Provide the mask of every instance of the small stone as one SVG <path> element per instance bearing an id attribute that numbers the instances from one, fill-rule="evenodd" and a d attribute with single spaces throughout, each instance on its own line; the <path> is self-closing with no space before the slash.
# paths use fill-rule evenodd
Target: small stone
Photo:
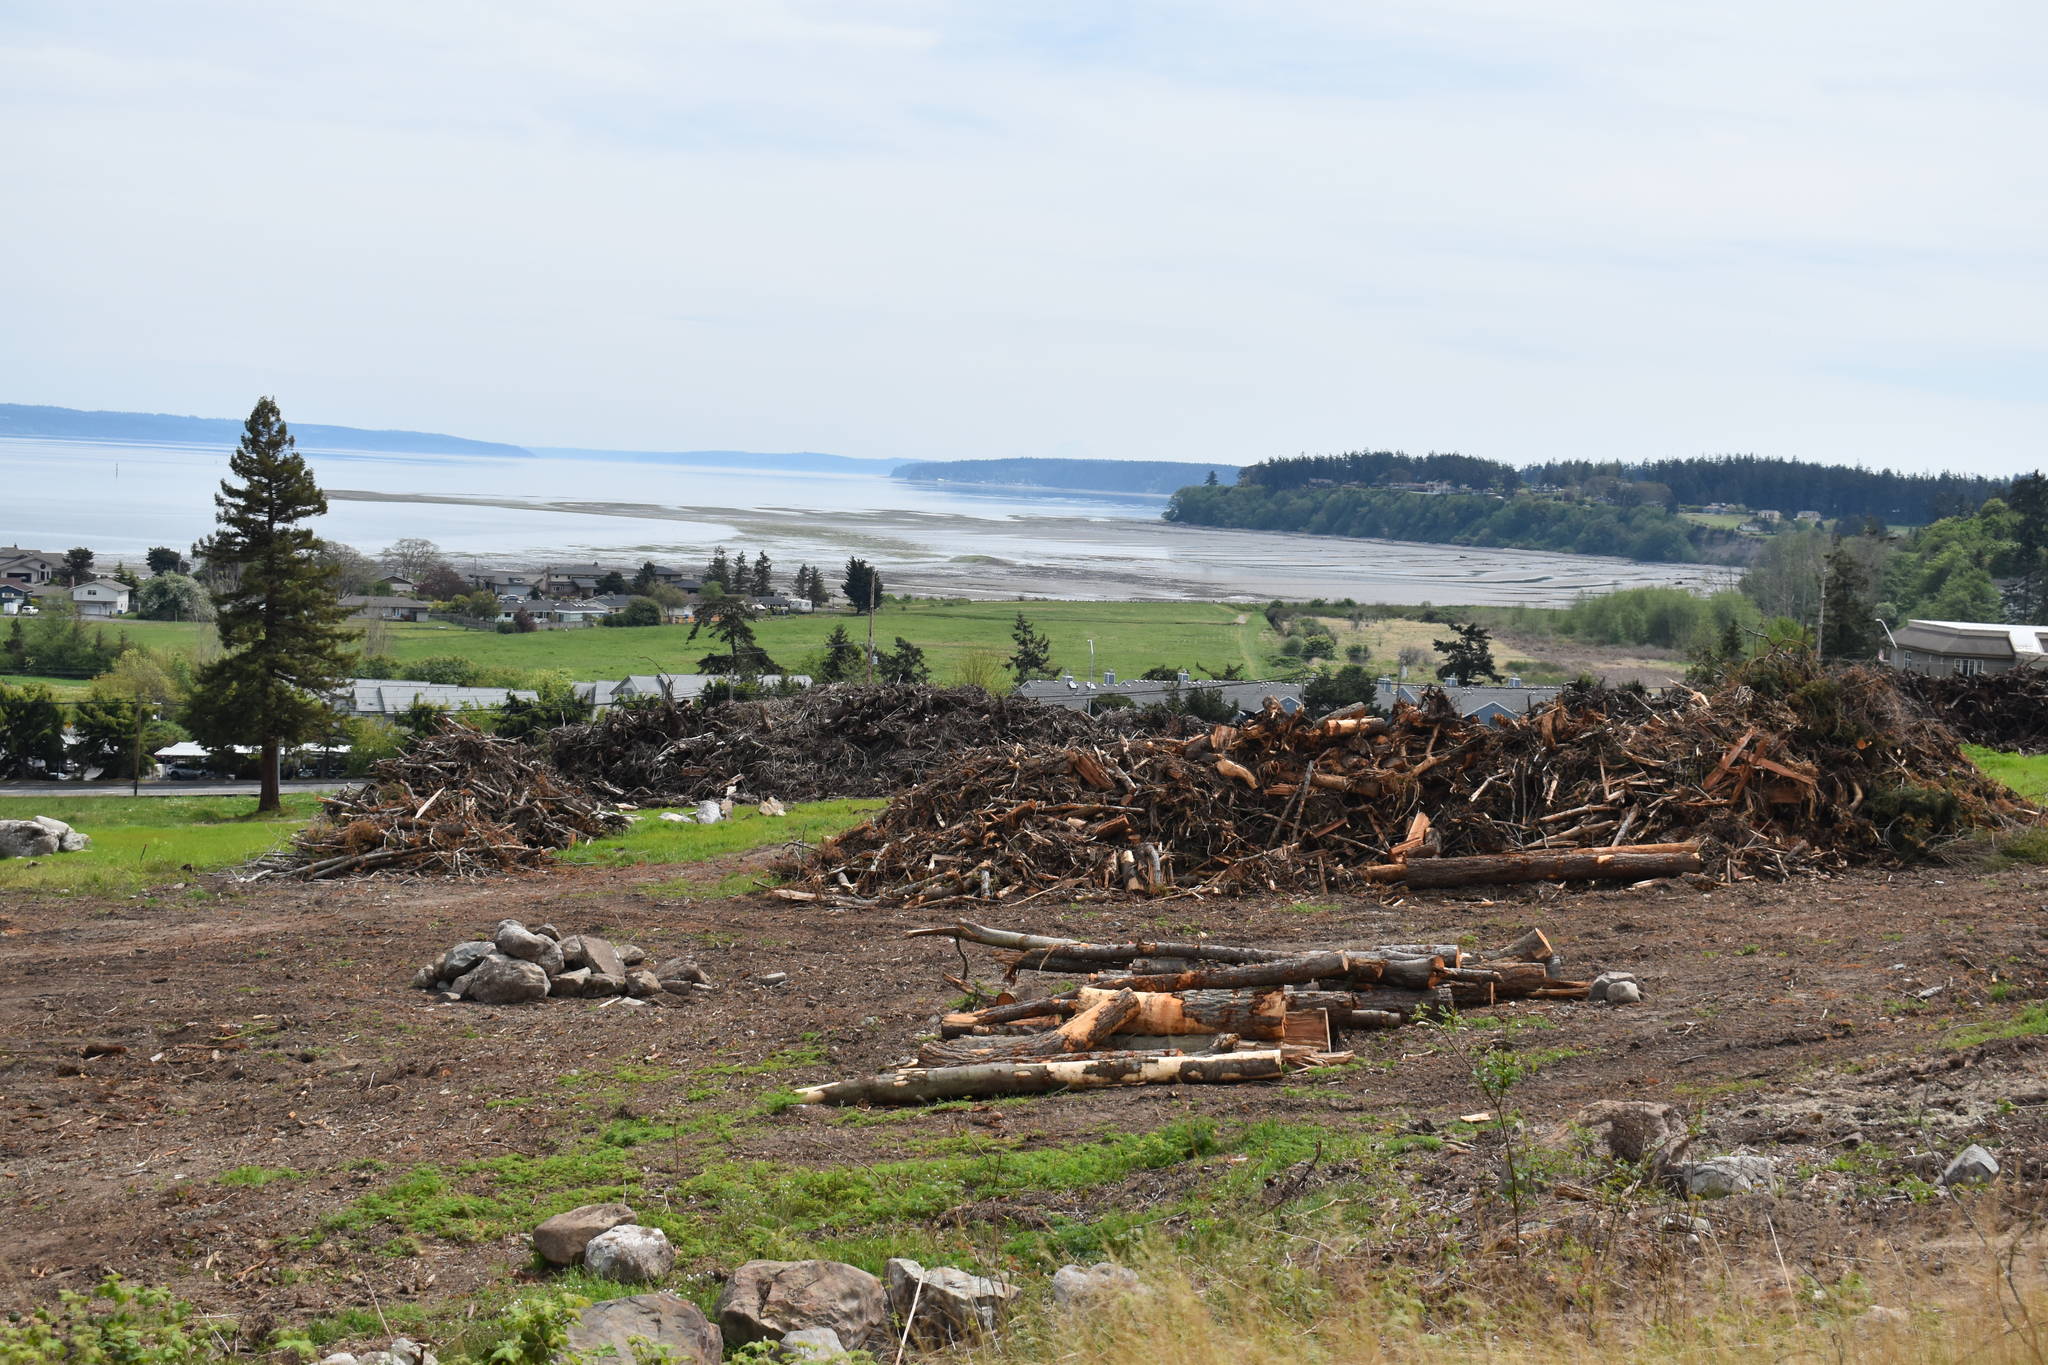
<path id="1" fill-rule="evenodd" d="M 451 987 L 436 992 L 434 996 L 435 1002 L 441 1004 L 453 1004 L 460 1003 L 463 999 L 463 995 Z"/>
<path id="2" fill-rule="evenodd" d="M 1702 1236 L 1710 1236 L 1714 1233 L 1711 1223 L 1704 1219 L 1679 1215 L 1668 1215 L 1659 1222 L 1659 1229 L 1664 1232 Z"/>
<path id="3" fill-rule="evenodd" d="M 727 1341 L 735 1346 L 761 1340 L 779 1340 L 786 1334 L 808 1328 L 829 1327 L 851 1351 L 882 1343 L 888 1332 L 889 1314 L 887 1298 L 880 1280 L 857 1267 L 833 1261 L 808 1260 L 795 1262 L 750 1261 L 735 1269 L 716 1305 L 717 1322 Z"/>
<path id="4" fill-rule="evenodd" d="M 584 1248 L 583 1261 L 585 1268 L 593 1274 L 624 1283 L 652 1283 L 666 1276 L 674 1267 L 675 1253 L 664 1233 L 658 1229 L 627 1223 L 614 1227 L 590 1239 Z"/>
<path id="5" fill-rule="evenodd" d="M 352 1353 L 338 1352 L 322 1358 L 317 1365 L 360 1365 L 359 1358 Z"/>
<path id="6" fill-rule="evenodd" d="M 544 999 L 548 991 L 548 979 L 541 967 L 533 962 L 494 957 L 480 966 L 466 979 L 466 997 L 482 1004 L 519 1004 Z"/>
<path id="7" fill-rule="evenodd" d="M 1631 973 L 1620 971 L 1608 971 L 1600 974 L 1593 979 L 1589 986 L 1588 999 L 1594 1002 L 1610 1002 L 1613 987 L 1622 984 L 1635 985 L 1635 976 Z M 1641 995 L 1638 986 L 1635 999 L 1640 1001 Z"/>
<path id="8" fill-rule="evenodd" d="M 58 836 L 59 852 L 68 853 L 84 851 L 89 848 L 91 841 L 89 836 L 73 831 L 68 831 Z"/>
<path id="9" fill-rule="evenodd" d="M 663 993 L 663 985 L 652 973 L 636 970 L 628 972 L 625 978 L 627 993 L 636 999 L 648 999 Z"/>
<path id="10" fill-rule="evenodd" d="M 1107 1262 L 1102 1262 L 1086 1267 L 1072 1264 L 1060 1267 L 1051 1280 L 1052 1299 L 1057 1305 L 1070 1308 L 1087 1307 L 1093 1300 L 1137 1292 L 1143 1287 L 1135 1271 Z"/>
<path id="11" fill-rule="evenodd" d="M 1980 1145 L 1970 1144 L 1947 1165 L 1938 1182 L 1945 1187 L 1968 1184 L 1987 1184 L 2000 1173 L 2000 1166 L 1993 1154 Z"/>
<path id="12" fill-rule="evenodd" d="M 1770 1158 L 1756 1155 L 1739 1154 L 1717 1157 L 1703 1162 L 1680 1167 L 1678 1171 L 1685 1193 L 1697 1198 L 1719 1198 L 1760 1188 L 1769 1188 L 1775 1173 L 1775 1166 Z"/>
<path id="13" fill-rule="evenodd" d="M 618 945 L 616 950 L 622 964 L 628 967 L 635 967 L 644 964 L 647 956 L 643 949 L 635 945 L 629 944 Z"/>
<path id="14" fill-rule="evenodd" d="M 765 987 L 775 987 L 785 984 L 789 979 L 787 972 L 778 971 L 758 975 L 755 979 L 756 984 Z"/>
<path id="15" fill-rule="evenodd" d="M 588 958 L 583 949 L 582 937 L 573 935 L 559 939 L 559 945 L 563 953 L 566 967 L 570 969 L 582 968 L 590 966 Z"/>
<path id="16" fill-rule="evenodd" d="M 695 823 L 694 816 L 689 814 L 671 811 L 665 811 L 660 813 L 658 817 L 661 821 L 675 823 Z"/>
<path id="17" fill-rule="evenodd" d="M 993 1335 L 1020 1290 L 1000 1279 L 979 1276 L 954 1267 L 926 1268 L 907 1258 L 889 1258 L 885 1270 L 890 1306 L 898 1318 L 908 1323 L 909 1340 L 934 1349 L 957 1343 L 975 1343 Z"/>
<path id="18" fill-rule="evenodd" d="M 601 1301 L 579 1311 L 578 1321 L 568 1329 L 565 1354 L 572 1359 L 605 1359 L 629 1362 L 639 1359 L 632 1345 L 636 1338 L 659 1350 L 668 1350 L 675 1365 L 717 1365 L 724 1351 L 720 1335 L 694 1303 L 664 1291 Z"/>
<path id="19" fill-rule="evenodd" d="M 1610 984 L 1606 997 L 1606 1003 L 1616 1006 L 1639 1003 L 1643 1000 L 1643 994 L 1639 985 L 1633 981 L 1622 981 Z"/>
<path id="20" fill-rule="evenodd" d="M 563 998 L 577 998 L 587 994 L 591 973 L 586 968 L 565 971 L 554 977 L 550 983 L 549 992 L 552 997 Z"/>
<path id="21" fill-rule="evenodd" d="M 696 806 L 694 812 L 696 823 L 709 824 L 718 822 L 724 816 L 719 803 L 714 801 L 700 801 Z"/>
<path id="22" fill-rule="evenodd" d="M 393 1340 L 385 1352 L 398 1365 L 438 1365 L 438 1359 L 426 1345 L 404 1337 L 398 1337 Z"/>
<path id="23" fill-rule="evenodd" d="M 413 989 L 424 990 L 432 990 L 441 980 L 438 968 L 435 964 L 430 964 L 419 969 L 415 974 L 411 983 Z"/>
<path id="24" fill-rule="evenodd" d="M 592 935 L 584 935 L 579 939 L 584 962 L 569 965 L 587 965 L 596 973 L 623 979 L 626 973 L 626 967 L 613 945 L 606 939 Z"/>
<path id="25" fill-rule="evenodd" d="M 555 941 L 559 942 L 563 936 L 557 927 L 551 924 L 542 924 L 533 927 L 532 932 Z"/>
<path id="26" fill-rule="evenodd" d="M 636 1214 L 628 1205 L 615 1202 L 582 1206 L 551 1217 L 537 1226 L 532 1234 L 535 1252 L 549 1264 L 560 1266 L 572 1265 L 582 1257 L 586 1247 L 592 1239 L 617 1227 L 633 1223 Z"/>
<path id="27" fill-rule="evenodd" d="M 531 932 L 516 923 L 509 923 L 500 927 L 495 936 L 494 941 L 499 953 L 524 961 L 539 962 L 545 952 L 551 949 L 559 953 L 559 947 L 553 941 Z"/>
<path id="28" fill-rule="evenodd" d="M 603 998 L 626 994 L 627 984 L 624 977 L 591 972 L 581 992 L 584 998 Z"/>
<path id="29" fill-rule="evenodd" d="M 459 943 L 450 948 L 442 957 L 439 964 L 441 979 L 452 980 L 464 975 L 496 952 L 495 944 L 488 940 L 472 940 Z"/>
<path id="30" fill-rule="evenodd" d="M 794 1360 L 830 1360 L 847 1353 L 836 1332 L 827 1327 L 813 1327 L 785 1333 L 779 1343 Z"/>
<path id="31" fill-rule="evenodd" d="M 1681 1159 L 1690 1143 L 1684 1116 L 1675 1106 L 1661 1102 L 1602 1100 L 1583 1109 L 1574 1121 L 1580 1126 L 1603 1135 L 1612 1156 L 1636 1164 L 1650 1158 L 1660 1170 Z"/>
<path id="32" fill-rule="evenodd" d="M 771 797 L 763 800 L 759 803 L 757 808 L 762 815 L 773 818 L 786 816 L 787 810 L 784 804 L 779 800 Z"/>
<path id="33" fill-rule="evenodd" d="M 709 978 L 699 964 L 691 960 L 680 958 L 673 958 L 661 962 L 652 969 L 652 974 L 666 986 L 674 982 L 693 983 L 708 982 Z"/>

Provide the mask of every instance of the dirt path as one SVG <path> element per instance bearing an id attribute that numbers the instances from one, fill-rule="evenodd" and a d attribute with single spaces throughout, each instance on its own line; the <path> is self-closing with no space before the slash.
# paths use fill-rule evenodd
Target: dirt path
<path id="1" fill-rule="evenodd" d="M 144 910 L 134 901 L 0 898 L 0 1199 L 10 1243 L 0 1266 L 0 1306 L 84 1285 L 108 1267 L 175 1287 L 200 1302 L 290 1320 L 383 1296 L 437 1302 L 501 1281 L 524 1255 L 516 1244 L 425 1241 L 409 1253 L 367 1257 L 320 1236 L 320 1225 L 398 1170 L 557 1149 L 591 1116 L 560 1101 L 564 1073 L 752 1067 L 800 1045 L 822 1059 L 732 1079 L 724 1102 L 745 1105 L 772 1087 L 848 1076 L 901 1057 L 960 992 L 944 978 L 964 968 L 950 945 L 900 935 L 929 916 L 887 909 L 855 917 L 758 900 L 664 901 L 641 890 L 673 869 L 575 869 L 479 884 L 373 882 L 231 889 L 202 904 Z M 1532 923 L 1547 929 L 1578 972 L 1622 966 L 1638 973 L 1650 998 L 1634 1009 L 1558 1004 L 1514 1007 L 1548 1024 L 1529 1036 L 1556 1053 L 1516 1096 L 1537 1127 L 1562 1122 L 1597 1097 L 1669 1099 L 1700 1107 L 1711 1140 L 1781 1146 L 1820 1167 L 1851 1141 L 1925 1164 L 1969 1137 L 1991 1141 L 2027 1182 L 2048 1154 L 2048 1073 L 2030 1036 L 1958 1051 L 1945 1045 L 1959 1026 L 2012 1015 L 2048 990 L 2048 873 L 1970 877 L 1927 871 L 1700 891 L 1680 886 L 1304 905 L 1177 902 L 1040 910 L 1019 927 L 1105 939 L 1162 932 L 1281 942 L 1445 938 L 1502 943 Z M 1171 1117 L 1337 1121 L 1350 1114 L 1445 1121 L 1477 1106 L 1466 1058 L 1428 1030 L 1357 1035 L 1360 1063 L 1303 1085 L 1078 1094 L 917 1119 L 920 1139 L 1003 1130 L 1029 1148 L 1154 1128 Z M 596 932 L 700 960 L 721 989 L 687 1008 L 436 1005 L 406 985 L 415 965 L 506 916 Z M 903 1130 L 802 1107 L 740 1125 L 721 1138 L 720 1158 L 857 1165 L 901 1154 Z M 240 1168 L 289 1173 L 256 1185 L 221 1181 Z M 1839 1239 L 1840 1225 L 1786 1230 L 1786 1238 Z M 777 989 L 750 983 L 771 970 L 791 978 Z M 651 1104 L 685 1099 L 657 1086 Z"/>

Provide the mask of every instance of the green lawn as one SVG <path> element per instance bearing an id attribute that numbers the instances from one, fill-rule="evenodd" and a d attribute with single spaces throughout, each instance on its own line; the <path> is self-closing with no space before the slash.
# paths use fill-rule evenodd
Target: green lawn
<path id="1" fill-rule="evenodd" d="M 89 684 L 75 679 L 59 679 L 0 673 L 0 685 L 17 687 L 31 685 L 38 685 L 48 688 L 53 695 L 60 699 L 85 697 L 89 692 Z"/>
<path id="2" fill-rule="evenodd" d="M 1993 779 L 2005 785 L 2025 799 L 2038 804 L 2048 800 L 2048 755 L 2028 756 L 1965 745 L 1965 752 L 1978 767 Z"/>
<path id="3" fill-rule="evenodd" d="M 709 825 L 662 821 L 659 807 L 636 811 L 641 818 L 623 833 L 565 850 L 558 858 L 565 863 L 588 865 L 688 865 L 761 847 L 797 841 L 814 842 L 853 826 L 887 803 L 880 800 L 841 800 L 794 804 L 783 817 L 766 817 L 751 807 L 737 806 L 731 818 Z M 711 882 L 685 875 L 649 889 L 701 898 L 729 896 L 753 890 L 760 879 L 753 873 L 744 873 Z"/>
<path id="4" fill-rule="evenodd" d="M 36 859 L 0 861 L 0 889 L 116 893 L 190 878 L 192 874 L 237 865 L 283 844 L 318 807 L 318 796 L 304 793 L 287 794 L 282 816 L 254 817 L 255 797 L 67 797 L 58 789 L 49 796 L 0 798 L 0 819 L 22 819 L 40 815 L 62 820 L 93 839 L 88 850 Z"/>
<path id="5" fill-rule="evenodd" d="M 969 655 L 1008 656 L 1014 619 L 1021 610 L 1051 642 L 1054 665 L 1082 674 L 1089 667 L 1089 639 L 1095 640 L 1095 666 L 1130 676 L 1156 665 L 1223 668 L 1236 663 L 1253 676 L 1277 642 L 1260 613 L 1220 604 L 1173 602 L 917 602 L 887 604 L 876 614 L 876 643 L 887 650 L 899 634 L 924 650 L 936 682 L 954 681 Z M 460 655 L 489 668 L 562 670 L 577 680 L 612 679 L 635 673 L 695 671 L 696 660 L 719 647 L 707 634 L 691 643 L 688 627 L 599 628 L 506 635 L 434 623 L 390 623 L 385 627 L 387 652 L 403 662 L 439 655 Z M 842 624 L 857 642 L 865 638 L 866 618 L 835 609 L 808 616 L 766 617 L 756 623 L 757 638 L 779 665 L 798 671 L 809 666 L 833 627 Z M 154 649 L 189 653 L 209 628 L 189 623 L 122 621 L 99 626 Z"/>

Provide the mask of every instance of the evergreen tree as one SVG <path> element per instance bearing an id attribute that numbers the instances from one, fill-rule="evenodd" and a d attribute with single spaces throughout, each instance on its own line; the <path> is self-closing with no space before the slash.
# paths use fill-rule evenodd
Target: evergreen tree
<path id="1" fill-rule="evenodd" d="M 1219 485 L 1217 473 L 1213 469 L 1208 472 L 1204 482 L 1207 487 L 1215 487 Z"/>
<path id="2" fill-rule="evenodd" d="M 881 654 L 877 664 L 878 677 L 884 682 L 901 685 L 923 684 L 929 681 L 930 674 L 923 651 L 917 646 L 898 635 L 893 651 Z"/>
<path id="3" fill-rule="evenodd" d="M 761 597 L 773 594 L 772 565 L 768 553 L 764 550 L 757 553 L 754 563 L 751 578 L 750 591 L 753 596 Z"/>
<path id="4" fill-rule="evenodd" d="M 819 569 L 806 565 L 809 571 L 805 592 L 807 598 L 816 609 L 826 606 L 830 599 L 830 591 Z"/>
<path id="5" fill-rule="evenodd" d="M 146 563 L 153 574 L 160 574 L 174 572 L 182 573 L 186 571 L 185 562 L 174 549 L 159 546 L 153 547 L 147 552 Z"/>
<path id="6" fill-rule="evenodd" d="M 76 586 L 94 578 L 94 552 L 88 547 L 75 547 L 66 551 L 61 572 L 67 586 Z"/>
<path id="7" fill-rule="evenodd" d="M 657 566 L 651 561 L 644 561 L 632 581 L 631 589 L 635 594 L 645 595 L 661 582 Z M 625 591 L 623 586 L 616 591 Z"/>
<path id="8" fill-rule="evenodd" d="M 1491 650 L 1490 632 L 1476 622 L 1463 624 L 1451 622 L 1455 637 L 1450 640 L 1436 640 L 1432 642 L 1434 648 L 1444 655 L 1445 661 L 1436 669 L 1439 680 L 1456 679 L 1465 683 L 1474 683 L 1483 679 L 1499 682 L 1502 676 L 1495 665 Z"/>
<path id="9" fill-rule="evenodd" d="M 746 595 L 751 591 L 752 574 L 749 556 L 742 550 L 733 562 L 730 578 L 726 585 L 728 591 L 735 594 Z"/>
<path id="10" fill-rule="evenodd" d="M 2048 623 L 2048 480 L 2039 471 L 2014 479 L 2006 501 L 2015 517 L 2012 528 L 2013 548 L 2011 555 L 2012 582 L 2006 593 L 2010 621 L 2029 624 Z"/>
<path id="11" fill-rule="evenodd" d="M 687 641 L 694 641 L 702 630 L 707 629 L 726 645 L 726 653 L 703 656 L 699 666 L 705 673 L 757 675 L 781 670 L 759 645 L 751 626 L 751 609 L 743 597 L 722 596 L 705 600 L 700 606 Z"/>
<path id="12" fill-rule="evenodd" d="M 856 611 L 867 613 L 878 605 L 884 589 L 880 574 L 863 559 L 852 557 L 848 561 L 842 585 L 842 591 L 851 607 Z"/>
<path id="13" fill-rule="evenodd" d="M 41 777 L 56 773 L 61 768 L 64 752 L 64 723 L 61 710 L 47 687 L 37 684 L 16 689 L 0 683 L 0 777 L 15 778 Z"/>
<path id="14" fill-rule="evenodd" d="M 852 641 L 843 625 L 836 625 L 825 642 L 825 653 L 819 669 L 819 681 L 823 683 L 838 683 L 852 681 L 860 675 L 863 668 L 860 648 Z"/>
<path id="15" fill-rule="evenodd" d="M 599 576 L 595 584 L 596 594 L 603 595 L 623 594 L 627 592 L 627 580 L 619 570 L 611 570 Z M 636 579 L 636 591 L 640 590 Z"/>
<path id="16" fill-rule="evenodd" d="M 1036 632 L 1031 622 L 1020 612 L 1015 620 L 1012 637 L 1016 647 L 1008 660 L 1008 665 L 1020 684 L 1037 677 L 1050 677 L 1054 673 L 1047 639 Z"/>
<path id="17" fill-rule="evenodd" d="M 1871 661 L 1875 655 L 1877 643 L 1871 580 L 1847 541 L 1838 538 L 1825 562 L 1825 584 L 1823 596 L 1823 628 L 1819 642 L 1823 660 Z"/>
<path id="18" fill-rule="evenodd" d="M 732 566 L 724 546 L 719 546 L 714 551 L 707 564 L 703 577 L 706 583 L 717 583 L 721 589 L 729 588 L 732 575 Z"/>
<path id="19" fill-rule="evenodd" d="M 331 721 L 328 697 L 347 677 L 354 658 L 330 572 L 317 559 L 315 534 L 301 522 L 326 512 L 327 504 L 273 400 L 264 396 L 251 412 L 229 470 L 240 482 L 223 481 L 216 497 L 218 529 L 203 545 L 206 560 L 236 567 L 235 586 L 216 595 L 217 629 L 224 656 L 200 669 L 184 721 L 201 742 L 221 745 L 254 742 L 261 747 L 261 811 L 279 811 L 279 751 L 284 743 L 320 737 Z"/>

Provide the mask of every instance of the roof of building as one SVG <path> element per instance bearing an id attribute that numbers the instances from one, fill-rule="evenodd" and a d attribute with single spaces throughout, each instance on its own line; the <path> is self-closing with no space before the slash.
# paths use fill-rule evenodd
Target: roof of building
<path id="1" fill-rule="evenodd" d="M 74 590 L 97 587 L 105 587 L 124 592 L 131 591 L 129 585 L 118 579 L 107 577 L 96 577 L 74 586 Z"/>
<path id="2" fill-rule="evenodd" d="M 1382 679 L 1377 686 L 1377 702 L 1381 710 L 1389 712 L 1396 703 L 1420 705 L 1425 692 L 1441 689 L 1461 715 L 1522 714 L 1553 699 L 1562 689 L 1555 685 L 1516 686 L 1512 685 L 1480 685 L 1458 686 L 1428 682 L 1406 683 Z"/>
<path id="3" fill-rule="evenodd" d="M 423 610 L 432 610 L 432 603 L 415 599 L 390 595 L 358 595 L 341 596 L 340 604 L 346 607 L 357 608 L 375 606 Z"/>
<path id="4" fill-rule="evenodd" d="M 2005 659 L 2048 654 L 2048 626 L 1930 620 L 1911 620 L 1894 632 L 1893 639 L 1900 648 L 1952 656 Z"/>
<path id="5" fill-rule="evenodd" d="M 659 696 L 665 691 L 677 701 L 691 701 L 711 687 L 731 680 L 728 675 L 663 673 L 655 675 L 632 675 L 616 681 L 576 682 L 577 695 L 597 706 L 609 706 L 623 699 Z M 813 681 L 809 675 L 765 675 L 753 680 L 767 686 L 778 686 L 786 680 L 807 688 Z"/>
<path id="6" fill-rule="evenodd" d="M 1068 706 L 1084 705 L 1089 701 L 1111 696 L 1121 697 L 1137 707 L 1165 703 L 1180 691 L 1214 691 L 1241 711 L 1257 711 L 1268 697 L 1284 703 L 1300 701 L 1304 687 L 1300 683 L 1247 680 L 1194 679 L 1185 681 L 1115 680 L 1108 674 L 1101 682 L 1065 674 L 1062 678 L 1033 680 L 1020 684 L 1013 693 L 1028 700 Z"/>
<path id="7" fill-rule="evenodd" d="M 392 715 L 402 713 L 420 701 L 452 710 L 501 707 L 510 697 L 532 700 L 538 695 L 531 690 L 443 685 L 409 680 L 353 679 L 342 690 L 351 712 L 357 715 Z"/>

